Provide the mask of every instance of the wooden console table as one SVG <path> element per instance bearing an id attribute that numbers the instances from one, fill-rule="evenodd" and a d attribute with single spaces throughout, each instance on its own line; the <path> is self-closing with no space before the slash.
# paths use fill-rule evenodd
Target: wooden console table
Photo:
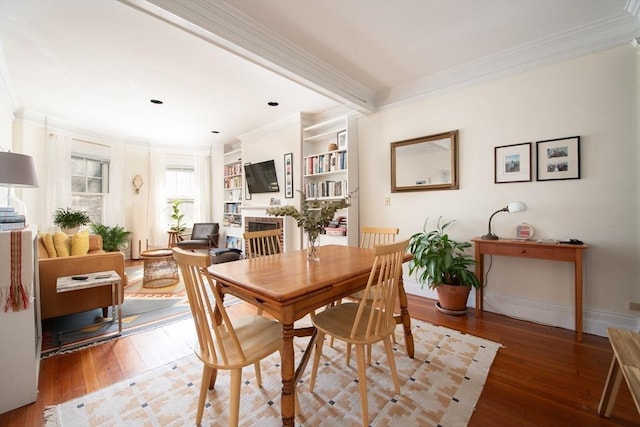
<path id="1" fill-rule="evenodd" d="M 493 255 L 572 262 L 574 263 L 575 309 L 575 327 L 577 341 L 582 342 L 582 320 L 583 252 L 589 245 L 555 244 L 548 244 L 529 241 L 505 239 L 495 240 L 484 240 L 480 238 L 474 238 L 476 267 L 475 272 L 481 283 L 480 287 L 476 289 L 476 311 L 480 316 L 483 310 L 483 298 L 484 258 L 485 254 Z"/>

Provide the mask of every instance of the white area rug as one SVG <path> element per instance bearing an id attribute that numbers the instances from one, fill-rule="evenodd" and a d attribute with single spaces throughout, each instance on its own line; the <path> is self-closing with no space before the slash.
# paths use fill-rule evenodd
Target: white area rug
<path id="1" fill-rule="evenodd" d="M 372 364 L 367 370 L 369 413 L 372 426 L 433 426 L 454 427 L 467 425 L 482 390 L 491 365 L 501 344 L 412 319 L 412 331 L 415 343 L 415 359 L 406 356 L 401 328 L 397 330 L 396 360 L 401 386 L 401 394 L 395 395 L 382 344 L 373 347 Z M 164 366 L 101 390 L 46 409 L 45 414 L 46 426 L 185 426 L 194 424 L 201 374 L 202 364 L 193 354 Z M 296 389 L 302 413 L 296 417 L 296 425 L 311 426 L 340 426 L 361 424 L 356 362 L 353 358 L 350 366 L 345 366 L 344 343 L 336 343 L 333 349 L 325 344 L 314 392 L 309 391 L 310 364 Z M 280 426 L 280 396 L 281 388 L 278 352 L 262 362 L 263 388 L 256 388 L 253 367 L 243 370 L 243 383 L 241 391 L 240 426 Z M 228 418 L 229 373 L 222 370 L 218 375 L 215 389 L 210 391 L 203 418 L 202 426 L 226 426 Z M 295 339 L 300 356 L 308 339 Z"/>

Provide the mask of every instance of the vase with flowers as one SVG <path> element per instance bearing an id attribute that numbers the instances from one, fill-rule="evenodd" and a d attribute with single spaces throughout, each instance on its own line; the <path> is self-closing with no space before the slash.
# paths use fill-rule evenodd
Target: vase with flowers
<path id="1" fill-rule="evenodd" d="M 268 208 L 266 211 L 268 215 L 277 216 L 289 216 L 295 219 L 298 226 L 303 228 L 307 236 L 307 258 L 311 261 L 318 261 L 320 256 L 319 251 L 319 236 L 329 224 L 334 217 L 337 210 L 349 207 L 349 195 L 343 198 L 335 200 L 307 200 L 303 192 L 301 192 L 302 197 L 301 202 L 301 211 L 293 206 L 284 206 Z"/>

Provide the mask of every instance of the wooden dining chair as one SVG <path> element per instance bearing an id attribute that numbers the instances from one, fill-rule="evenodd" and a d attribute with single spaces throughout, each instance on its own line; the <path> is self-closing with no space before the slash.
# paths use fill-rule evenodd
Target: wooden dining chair
<path id="1" fill-rule="evenodd" d="M 278 253 L 282 253 L 282 239 L 283 231 L 282 227 L 277 229 L 255 231 L 243 233 L 243 238 L 245 242 L 245 258 L 257 258 Z M 257 314 L 262 314 L 262 309 L 258 306 Z"/>
<path id="2" fill-rule="evenodd" d="M 401 242 L 377 246 L 373 248 L 375 257 L 367 285 L 363 292 L 363 297 L 358 303 L 346 302 L 330 307 L 314 316 L 312 321 L 317 330 L 317 337 L 310 384 L 311 392 L 314 387 L 325 336 L 329 335 L 350 345 L 355 345 L 358 371 L 358 377 L 362 414 L 362 422 L 364 426 L 369 426 L 365 351 L 365 347 L 374 343 L 383 341 L 396 393 L 401 393 L 393 352 L 391 338 L 396 326 L 394 314 L 398 283 L 401 272 L 403 260 L 409 241 L 405 240 Z"/>
<path id="3" fill-rule="evenodd" d="M 391 227 L 361 227 L 360 232 L 360 247 L 363 248 L 373 249 L 377 245 L 389 244 L 395 242 L 396 237 L 399 233 L 399 228 Z M 362 298 L 362 290 L 353 294 L 347 298 L 358 301 Z M 346 354 L 347 366 L 350 362 L 351 350 L 351 346 L 347 344 Z M 369 364 L 370 362 L 371 346 L 367 350 Z M 330 346 L 333 347 L 334 342 L 333 337 L 330 342 Z M 395 344 L 395 335 L 393 335 L 393 341 Z"/>
<path id="4" fill-rule="evenodd" d="M 282 344 L 281 326 L 277 321 L 256 315 L 245 316 L 231 321 L 213 280 L 206 270 L 210 263 L 210 255 L 205 253 L 196 253 L 174 247 L 173 251 L 174 257 L 181 271 L 197 333 L 199 346 L 194 352 L 204 365 L 202 375 L 196 418 L 196 426 L 201 424 L 208 389 L 211 379 L 214 384 L 218 370 L 229 370 L 231 375 L 230 385 L 229 426 L 238 426 L 242 368 L 254 364 L 257 384 L 261 388 L 260 361 L 280 349 Z"/>

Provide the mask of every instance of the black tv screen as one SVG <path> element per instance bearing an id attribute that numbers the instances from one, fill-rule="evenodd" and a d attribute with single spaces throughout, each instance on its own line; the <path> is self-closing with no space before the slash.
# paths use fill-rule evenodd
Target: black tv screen
<path id="1" fill-rule="evenodd" d="M 275 166 L 274 160 L 272 160 L 262 162 L 244 165 L 245 177 L 247 183 L 248 189 L 250 193 L 260 193 L 279 192 L 279 188 Z"/>

